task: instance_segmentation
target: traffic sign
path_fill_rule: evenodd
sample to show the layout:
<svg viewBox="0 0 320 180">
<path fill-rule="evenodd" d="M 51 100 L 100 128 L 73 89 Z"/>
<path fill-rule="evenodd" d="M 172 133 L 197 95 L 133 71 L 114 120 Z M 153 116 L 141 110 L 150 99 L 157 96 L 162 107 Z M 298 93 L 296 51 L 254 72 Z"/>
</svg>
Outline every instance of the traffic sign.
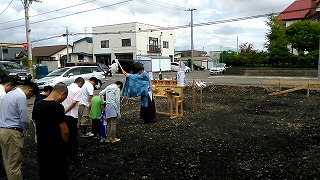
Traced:
<svg viewBox="0 0 320 180">
<path fill-rule="evenodd" d="M 22 43 L 24 50 L 27 50 L 28 48 L 28 43 L 26 42 L 24 42 Z"/>
</svg>

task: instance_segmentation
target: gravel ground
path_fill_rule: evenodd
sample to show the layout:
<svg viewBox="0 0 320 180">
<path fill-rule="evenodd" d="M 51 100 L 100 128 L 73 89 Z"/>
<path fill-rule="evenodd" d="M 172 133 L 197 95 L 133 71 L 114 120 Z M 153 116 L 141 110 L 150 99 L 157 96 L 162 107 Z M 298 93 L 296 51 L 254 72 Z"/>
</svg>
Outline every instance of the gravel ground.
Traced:
<svg viewBox="0 0 320 180">
<path fill-rule="evenodd" d="M 269 96 L 268 93 L 275 90 L 267 87 L 239 86 L 216 86 L 207 86 L 203 91 L 203 109 L 199 109 L 199 90 L 196 90 L 196 105 L 195 112 L 192 112 L 191 88 L 185 88 L 184 117 L 172 120 L 166 116 L 158 116 L 158 122 L 151 124 L 143 124 L 139 117 L 139 98 L 124 98 L 122 102 L 122 117 L 119 121 L 117 132 L 121 142 L 112 144 L 108 143 L 99 143 L 99 140 L 91 137 L 79 139 L 80 147 L 80 163 L 70 165 L 70 179 L 81 179 L 85 180 L 94 179 L 318 179 L 320 175 L 319 161 L 320 157 L 320 116 L 318 112 L 320 105 L 320 93 L 314 90 L 310 92 L 310 98 L 306 98 L 306 90 L 278 96 Z M 36 161 L 36 149 L 32 128 L 25 140 L 23 166 L 23 174 L 25 179 L 38 179 L 38 169 Z M 157 108 L 166 108 L 165 103 Z"/>
</svg>

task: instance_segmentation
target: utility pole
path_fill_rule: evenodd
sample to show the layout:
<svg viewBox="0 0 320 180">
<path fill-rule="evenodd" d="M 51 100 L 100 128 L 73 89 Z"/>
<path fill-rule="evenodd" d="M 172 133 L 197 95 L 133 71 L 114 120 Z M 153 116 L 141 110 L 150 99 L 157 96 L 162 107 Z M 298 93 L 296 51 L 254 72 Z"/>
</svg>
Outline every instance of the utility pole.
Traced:
<svg viewBox="0 0 320 180">
<path fill-rule="evenodd" d="M 69 57 L 69 39 L 68 41 L 69 37 L 68 39 L 69 32 L 68 31 L 68 27 L 66 27 L 66 33 L 67 43 L 67 47 L 66 45 L 67 49 L 67 53 L 66 60 L 68 62 L 70 62 Z"/>
<path fill-rule="evenodd" d="M 238 35 L 237 38 L 237 56 L 239 54 L 238 47 L 239 47 L 238 44 Z"/>
<path fill-rule="evenodd" d="M 194 49 L 193 36 L 193 11 L 196 10 L 198 10 L 194 8 L 190 9 L 191 8 L 184 10 L 186 11 L 190 11 L 191 13 L 191 20 L 190 24 L 191 28 L 191 68 L 192 72 L 194 70 L 193 65 L 193 53 Z"/>
<path fill-rule="evenodd" d="M 3 61 L 4 60 L 3 51 L 3 43 L 1 43 L 1 60 Z"/>
<path fill-rule="evenodd" d="M 33 79 L 34 78 L 34 74 L 32 68 L 32 49 L 30 39 L 30 33 L 31 31 L 29 23 L 29 8 L 31 5 L 33 1 L 37 2 L 41 2 L 40 0 L 21 0 L 24 7 L 25 13 L 25 22 L 26 34 L 26 38 L 28 46 L 27 45 L 28 58 L 28 62 L 29 70 L 32 75 Z"/>
<path fill-rule="evenodd" d="M 84 28 L 85 34 L 85 39 L 87 36 L 86 35 L 87 27 Z"/>
</svg>

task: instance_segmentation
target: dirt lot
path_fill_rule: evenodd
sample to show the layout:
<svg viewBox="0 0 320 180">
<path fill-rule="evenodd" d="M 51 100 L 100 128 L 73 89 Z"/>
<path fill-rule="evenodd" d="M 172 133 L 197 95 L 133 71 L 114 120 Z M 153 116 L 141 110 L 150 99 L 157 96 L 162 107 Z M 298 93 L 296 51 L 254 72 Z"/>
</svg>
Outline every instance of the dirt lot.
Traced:
<svg viewBox="0 0 320 180">
<path fill-rule="evenodd" d="M 171 120 L 166 116 L 158 116 L 158 122 L 151 124 L 143 124 L 139 119 L 139 99 L 123 99 L 122 118 L 119 122 L 117 133 L 122 142 L 112 144 L 108 143 L 101 144 L 98 140 L 90 137 L 80 139 L 80 163 L 70 166 L 70 179 L 82 179 L 86 180 L 93 179 L 316 179 L 320 177 L 320 115 L 318 111 L 320 107 L 320 93 L 316 91 L 310 91 L 310 99 L 306 98 L 306 90 L 279 96 L 267 96 L 272 88 L 241 86 L 210 86 L 204 89 L 203 96 L 204 107 L 201 111 L 197 106 L 195 112 L 191 113 L 191 89 L 187 88 L 185 92 L 185 100 L 184 117 L 176 120 Z M 25 139 L 23 167 L 23 174 L 25 179 L 37 179 L 36 149 L 32 132 Z M 199 99 L 195 105 L 199 106 Z"/>
</svg>

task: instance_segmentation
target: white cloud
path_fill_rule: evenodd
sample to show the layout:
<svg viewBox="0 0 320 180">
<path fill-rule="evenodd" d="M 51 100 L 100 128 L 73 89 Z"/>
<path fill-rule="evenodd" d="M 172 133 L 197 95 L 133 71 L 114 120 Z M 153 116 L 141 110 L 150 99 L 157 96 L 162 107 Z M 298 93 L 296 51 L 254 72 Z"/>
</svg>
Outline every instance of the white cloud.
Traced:
<svg viewBox="0 0 320 180">
<path fill-rule="evenodd" d="M 245 0 L 247 1 L 239 0 L 178 0 L 174 1 L 170 0 L 134 0 L 123 4 L 124 0 L 57 0 L 53 1 L 49 0 L 43 0 L 42 3 L 33 2 L 30 9 L 31 37 L 32 40 L 41 39 L 65 33 L 67 27 L 71 33 L 85 32 L 90 33 L 93 26 L 101 26 L 109 24 L 116 24 L 128 22 L 138 22 L 166 27 L 172 27 L 190 24 L 190 12 L 184 10 L 190 8 L 197 8 L 194 12 L 194 24 L 223 20 L 282 11 L 295 0 Z M 265 24 L 266 18 L 261 18 L 249 20 L 194 27 L 194 39 L 195 49 L 215 50 L 219 50 L 226 47 L 236 49 L 238 36 L 240 42 L 246 42 L 253 43 L 256 49 L 262 49 L 265 42 L 265 34 L 269 28 Z M 0 42 L 17 43 L 21 43 L 25 41 L 25 35 L 24 18 L 24 10 L 21 1 L 14 1 L 4 13 L 0 17 L 0 36 Z M 190 28 L 175 29 L 175 47 L 180 50 L 185 49 L 190 49 Z M 66 43 L 65 37 L 61 37 L 39 42 L 33 44 L 34 46 L 60 44 Z M 5 9 L 9 2 L 0 2 L 0 11 Z M 71 43 L 85 36 L 80 36 L 70 36 Z M 63 8 L 63 10 L 45 14 L 47 12 L 56 10 Z M 106 5 L 117 4 L 117 5 L 101 8 Z M 93 11 L 89 11 L 96 8 L 100 8 Z M 75 15 L 69 15 L 73 13 L 78 13 Z M 67 17 L 60 18 L 62 15 Z M 46 21 L 53 18 L 54 20 Z M 72 8 L 66 7 L 76 6 Z M 40 23 L 34 22 L 44 21 Z M 74 6 L 83 3 L 82 5 Z M 85 3 L 89 1 L 93 2 Z"/>
</svg>

